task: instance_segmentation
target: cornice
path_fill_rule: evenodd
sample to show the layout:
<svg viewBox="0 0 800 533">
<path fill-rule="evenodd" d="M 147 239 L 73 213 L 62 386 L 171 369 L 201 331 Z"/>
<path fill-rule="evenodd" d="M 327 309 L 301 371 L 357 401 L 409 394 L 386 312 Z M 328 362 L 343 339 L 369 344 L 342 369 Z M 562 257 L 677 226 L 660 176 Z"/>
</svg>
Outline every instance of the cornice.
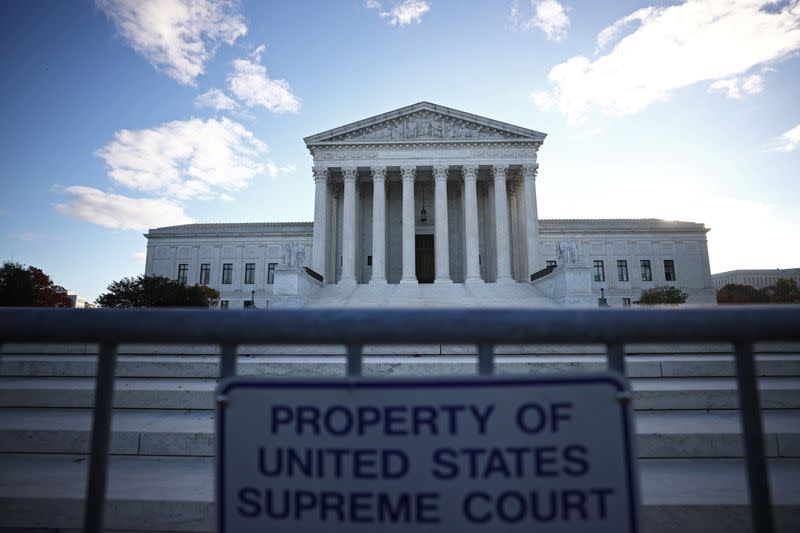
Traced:
<svg viewBox="0 0 800 533">
<path fill-rule="evenodd" d="M 561 232 L 565 231 L 576 232 L 675 232 L 707 233 L 710 229 L 702 223 L 656 219 L 539 219 L 540 229 L 544 232 Z"/>
<path fill-rule="evenodd" d="M 239 236 L 246 237 L 280 235 L 310 235 L 313 229 L 313 222 L 266 222 L 264 223 L 224 223 L 190 224 L 151 229 L 144 236 L 149 239 L 155 239 L 179 237 L 235 237 Z"/>
</svg>

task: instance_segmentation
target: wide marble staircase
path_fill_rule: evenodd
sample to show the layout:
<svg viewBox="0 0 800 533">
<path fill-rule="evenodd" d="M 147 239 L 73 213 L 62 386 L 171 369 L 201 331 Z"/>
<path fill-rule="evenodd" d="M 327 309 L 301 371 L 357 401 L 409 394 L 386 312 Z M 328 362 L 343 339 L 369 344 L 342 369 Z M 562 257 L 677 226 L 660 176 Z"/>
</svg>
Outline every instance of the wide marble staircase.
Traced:
<svg viewBox="0 0 800 533">
<path fill-rule="evenodd" d="M 732 358 L 724 346 L 675 346 L 629 346 L 628 368 L 633 390 L 645 532 L 751 532 Z M 117 373 L 106 519 L 107 531 L 168 532 L 209 532 L 215 530 L 213 393 L 219 368 L 216 347 L 121 346 Z M 81 529 L 94 387 L 95 346 L 5 346 L 0 359 L 0 531 L 72 531 Z M 775 345 L 758 347 L 758 370 L 777 531 L 800 532 L 800 346 Z M 343 351 L 336 347 L 249 347 L 242 350 L 238 365 L 239 374 L 270 376 L 335 376 L 344 375 Z M 476 365 L 469 347 L 435 346 L 375 348 L 365 360 L 365 375 L 393 375 L 474 374 Z M 497 373 L 538 374 L 595 371 L 606 367 L 600 349 L 553 347 L 499 347 Z"/>
<path fill-rule="evenodd" d="M 522 283 L 510 283 L 506 284 L 488 283 L 471 284 L 459 283 L 437 284 L 402 284 L 392 283 L 375 285 L 365 284 L 350 285 L 342 284 L 330 284 L 322 287 L 306 301 L 304 306 L 309 308 L 443 308 L 537 308 L 556 307 L 556 303 L 539 289 L 530 284 Z"/>
</svg>

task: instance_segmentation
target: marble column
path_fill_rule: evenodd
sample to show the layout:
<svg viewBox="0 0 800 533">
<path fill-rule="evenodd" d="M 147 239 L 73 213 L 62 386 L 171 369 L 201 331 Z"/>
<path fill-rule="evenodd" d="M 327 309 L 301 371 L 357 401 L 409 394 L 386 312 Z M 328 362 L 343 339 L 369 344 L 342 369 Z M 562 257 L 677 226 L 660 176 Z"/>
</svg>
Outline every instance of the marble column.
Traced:
<svg viewBox="0 0 800 533">
<path fill-rule="evenodd" d="M 496 240 L 496 258 L 497 270 L 496 283 L 509 283 L 514 281 L 511 276 L 510 259 L 509 224 L 508 201 L 506 188 L 506 184 L 508 165 L 504 164 L 492 165 L 492 170 L 494 182 L 494 196 Z"/>
<path fill-rule="evenodd" d="M 478 209 L 476 185 L 477 180 L 478 168 L 476 165 L 464 165 L 462 169 L 464 184 L 465 247 L 466 265 L 465 283 L 483 283 L 480 275 L 479 254 L 479 240 Z"/>
<path fill-rule="evenodd" d="M 314 176 L 315 188 L 315 199 L 313 233 L 312 242 L 312 269 L 324 277 L 326 276 L 327 230 L 327 206 L 328 196 L 327 185 L 328 169 L 323 167 L 313 167 L 312 171 Z M 325 279 L 326 284 L 332 281 Z"/>
<path fill-rule="evenodd" d="M 344 201 L 343 205 L 342 272 L 340 284 L 356 284 L 355 271 L 356 239 L 356 192 L 357 170 L 355 167 L 342 168 L 344 187 Z"/>
<path fill-rule="evenodd" d="M 448 212 L 447 181 L 449 167 L 446 165 L 438 165 L 433 168 L 435 187 L 434 227 L 435 261 L 435 276 L 434 283 L 452 283 L 450 275 L 449 246 Z"/>
<path fill-rule="evenodd" d="M 537 201 L 535 183 L 538 170 L 538 164 L 532 165 L 522 165 L 523 188 L 525 211 L 525 228 L 527 255 L 527 273 L 528 277 L 542 268 L 538 255 L 539 235 Z"/>
<path fill-rule="evenodd" d="M 518 225 L 519 221 L 517 205 L 518 181 L 507 181 L 507 190 L 509 201 L 509 213 L 510 225 L 509 229 L 510 243 L 510 254 L 512 279 L 518 281 L 520 276 L 519 271 L 519 253 L 522 248 L 518 245 L 519 231 Z"/>
<path fill-rule="evenodd" d="M 414 284 L 418 283 L 416 276 L 415 265 L 415 255 L 416 251 L 415 238 L 415 214 L 414 187 L 416 167 L 412 166 L 405 166 L 401 168 L 402 184 L 402 277 L 400 281 L 401 284 Z"/>
<path fill-rule="evenodd" d="M 372 167 L 373 195 L 373 199 L 372 212 L 373 216 L 372 227 L 372 276 L 369 284 L 386 284 L 386 229 L 385 225 L 386 217 L 386 201 L 385 184 L 387 171 L 386 167 Z"/>
</svg>

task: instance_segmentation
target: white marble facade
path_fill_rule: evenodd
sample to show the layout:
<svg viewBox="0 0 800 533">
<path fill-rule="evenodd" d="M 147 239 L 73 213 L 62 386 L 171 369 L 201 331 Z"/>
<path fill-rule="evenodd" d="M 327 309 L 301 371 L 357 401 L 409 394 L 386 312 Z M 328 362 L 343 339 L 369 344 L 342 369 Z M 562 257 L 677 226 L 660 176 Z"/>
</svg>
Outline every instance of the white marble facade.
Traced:
<svg viewBox="0 0 800 533">
<path fill-rule="evenodd" d="M 346 284 L 367 283 L 466 283 L 523 281 L 542 266 L 535 254 L 538 222 L 535 186 L 538 150 L 546 134 L 424 102 L 305 138 L 305 142 L 314 160 L 315 200 L 313 268 L 331 282 Z"/>
<path fill-rule="evenodd" d="M 208 281 L 232 307 L 240 307 L 254 295 L 256 307 L 265 307 L 273 292 L 267 270 L 286 265 L 308 266 L 323 277 L 327 286 L 446 284 L 500 284 L 529 283 L 531 275 L 557 259 L 556 244 L 573 241 L 587 267 L 603 260 L 604 278 L 591 284 L 597 295 L 603 287 L 611 305 L 622 305 L 652 285 L 675 284 L 690 293 L 690 301 L 713 302 L 705 229 L 702 224 L 649 220 L 538 220 L 536 189 L 538 153 L 546 134 L 424 102 L 307 137 L 305 142 L 313 158 L 315 205 L 313 223 L 187 225 L 149 231 L 146 273 L 185 277 L 187 282 Z M 233 278 L 222 284 L 223 264 L 233 265 Z M 650 261 L 650 275 L 640 272 L 642 261 Z M 244 283 L 246 264 L 256 271 Z M 617 261 L 624 261 L 628 276 L 622 276 Z"/>
</svg>

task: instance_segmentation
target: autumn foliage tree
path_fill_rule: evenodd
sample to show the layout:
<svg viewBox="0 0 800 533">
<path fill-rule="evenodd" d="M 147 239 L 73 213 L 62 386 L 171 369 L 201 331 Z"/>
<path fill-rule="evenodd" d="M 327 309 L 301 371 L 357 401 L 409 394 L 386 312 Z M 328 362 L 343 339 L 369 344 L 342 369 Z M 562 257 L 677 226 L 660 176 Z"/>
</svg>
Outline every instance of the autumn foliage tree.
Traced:
<svg viewBox="0 0 800 533">
<path fill-rule="evenodd" d="M 759 289 L 753 287 L 749 285 L 735 284 L 728 284 L 721 288 L 717 293 L 717 302 L 721 304 L 773 303 L 800 303 L 800 289 L 794 279 L 788 278 L 779 278 L 774 285 Z"/>
<path fill-rule="evenodd" d="M 137 277 L 124 278 L 109 285 L 106 292 L 96 299 L 96 303 L 102 307 L 113 308 L 181 307 L 208 307 L 216 305 L 219 299 L 219 291 L 204 285 L 197 285 L 189 286 L 165 277 L 141 275 Z"/>
<path fill-rule="evenodd" d="M 757 289 L 749 285 L 735 284 L 728 284 L 717 291 L 717 302 L 721 304 L 759 303 L 769 303 L 771 297 L 765 289 Z"/>
<path fill-rule="evenodd" d="M 4 262 L 0 271 L 0 306 L 39 307 L 72 307 L 72 301 L 69 297 L 65 288 L 59 285 L 54 284 L 50 277 L 37 267 L 30 266 L 26 267 L 18 263 L 10 262 Z"/>
</svg>

